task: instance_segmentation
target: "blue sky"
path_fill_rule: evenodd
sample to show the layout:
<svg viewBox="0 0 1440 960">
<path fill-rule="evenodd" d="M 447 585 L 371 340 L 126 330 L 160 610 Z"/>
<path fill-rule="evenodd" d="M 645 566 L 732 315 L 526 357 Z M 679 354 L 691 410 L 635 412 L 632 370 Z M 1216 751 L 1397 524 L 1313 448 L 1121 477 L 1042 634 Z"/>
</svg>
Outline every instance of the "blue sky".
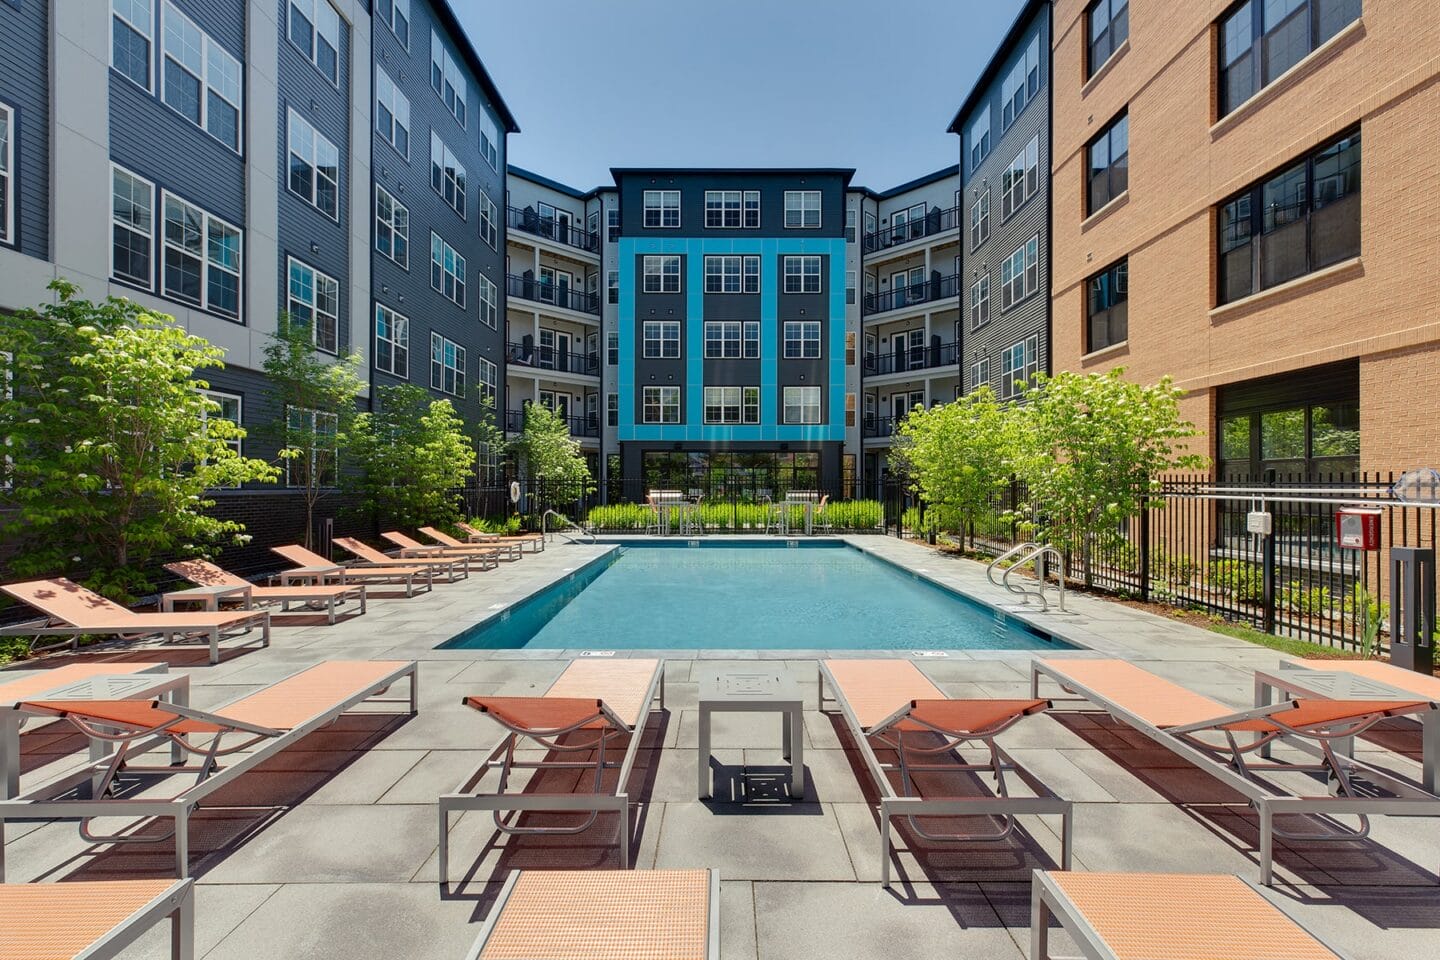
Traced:
<svg viewBox="0 0 1440 960">
<path fill-rule="evenodd" d="M 523 131 L 510 139 L 510 162 L 584 189 L 608 182 L 610 166 L 854 166 L 857 183 L 881 190 L 958 161 L 958 138 L 945 132 L 951 118 L 1021 6 L 1021 0 L 494 0 L 451 0 Z"/>
</svg>

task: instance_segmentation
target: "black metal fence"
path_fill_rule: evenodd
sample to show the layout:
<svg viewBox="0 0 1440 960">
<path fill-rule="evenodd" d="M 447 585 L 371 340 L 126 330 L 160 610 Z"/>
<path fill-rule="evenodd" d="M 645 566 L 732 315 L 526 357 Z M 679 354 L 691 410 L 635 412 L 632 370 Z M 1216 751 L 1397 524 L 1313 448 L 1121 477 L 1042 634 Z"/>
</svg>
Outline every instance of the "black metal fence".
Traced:
<svg viewBox="0 0 1440 960">
<path fill-rule="evenodd" d="M 524 275 L 507 275 L 507 296 L 545 303 L 579 312 L 596 315 L 600 313 L 599 293 L 588 293 L 562 283 L 534 278 L 528 272 Z"/>
<path fill-rule="evenodd" d="M 949 208 L 930 207 L 923 213 L 907 218 L 862 235 L 862 251 L 867 254 L 953 229 L 960 223 L 961 208 L 957 206 Z"/>
</svg>

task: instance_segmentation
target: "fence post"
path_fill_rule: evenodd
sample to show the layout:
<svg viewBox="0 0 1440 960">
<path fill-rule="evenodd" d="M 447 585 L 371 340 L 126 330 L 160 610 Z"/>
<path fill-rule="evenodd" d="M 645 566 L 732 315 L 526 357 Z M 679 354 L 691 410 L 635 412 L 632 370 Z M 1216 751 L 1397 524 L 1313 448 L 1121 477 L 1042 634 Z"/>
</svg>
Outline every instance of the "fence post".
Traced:
<svg viewBox="0 0 1440 960">
<path fill-rule="evenodd" d="M 1269 634 L 1276 634 L 1276 549 L 1275 542 L 1276 534 L 1273 528 L 1270 534 L 1262 536 L 1263 613 L 1263 631 Z"/>
<path fill-rule="evenodd" d="M 1150 598 L 1151 584 L 1150 561 L 1150 518 L 1148 506 L 1148 496 L 1142 493 L 1140 504 L 1139 531 L 1140 544 L 1138 553 L 1140 568 L 1139 574 L 1140 590 L 1140 598 L 1142 602 L 1148 602 Z"/>
</svg>

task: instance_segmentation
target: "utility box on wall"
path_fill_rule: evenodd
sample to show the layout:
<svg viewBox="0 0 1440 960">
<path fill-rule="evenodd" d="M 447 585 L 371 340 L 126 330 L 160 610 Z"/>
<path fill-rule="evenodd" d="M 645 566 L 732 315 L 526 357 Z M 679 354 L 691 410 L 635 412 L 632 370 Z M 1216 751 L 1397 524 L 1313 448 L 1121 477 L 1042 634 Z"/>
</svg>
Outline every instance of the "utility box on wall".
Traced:
<svg viewBox="0 0 1440 960">
<path fill-rule="evenodd" d="M 1339 547 L 1345 549 L 1372 551 L 1380 549 L 1380 522 L 1382 511 L 1376 508 L 1355 506 L 1339 508 L 1335 515 L 1335 531 L 1336 541 Z"/>
</svg>

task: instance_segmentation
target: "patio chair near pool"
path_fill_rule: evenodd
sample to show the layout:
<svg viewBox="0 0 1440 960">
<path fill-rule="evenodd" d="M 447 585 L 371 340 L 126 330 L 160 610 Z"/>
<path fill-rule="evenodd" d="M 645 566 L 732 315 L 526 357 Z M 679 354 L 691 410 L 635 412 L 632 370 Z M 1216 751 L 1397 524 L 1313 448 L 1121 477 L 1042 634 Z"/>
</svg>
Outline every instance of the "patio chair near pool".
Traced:
<svg viewBox="0 0 1440 960">
<path fill-rule="evenodd" d="M 461 556 L 475 562 L 482 571 L 497 568 L 499 550 L 495 547 L 479 545 L 464 545 L 453 547 L 440 544 L 424 544 L 400 532 L 391 530 L 380 533 L 384 539 L 398 547 L 402 560 Z"/>
<path fill-rule="evenodd" d="M 492 810 L 496 829 L 508 835 L 576 835 L 592 827 L 601 811 L 617 813 L 621 867 L 629 867 L 630 823 L 628 781 L 652 707 L 664 711 L 663 661 L 652 659 L 573 660 L 543 695 L 530 697 L 468 696 L 462 702 L 491 718 L 505 731 L 500 743 L 452 792 L 439 797 L 440 882 L 448 882 L 450 814 L 455 811 Z M 516 771 L 528 771 L 538 778 L 556 771 L 573 771 L 580 792 L 528 792 L 526 782 L 514 783 Z M 578 825 L 554 826 L 520 825 L 520 815 L 532 811 L 591 814 Z M 548 751 L 541 760 L 529 760 L 515 755 L 529 741 Z M 606 771 L 619 768 L 613 783 L 606 787 Z M 486 775 L 497 771 L 494 788 L 485 787 Z"/>
<path fill-rule="evenodd" d="M 522 546 L 519 542 L 511 540 L 497 540 L 488 545 L 477 545 L 464 543 L 459 540 L 432 526 L 420 526 L 418 531 L 433 540 L 441 546 L 455 548 L 472 548 L 476 546 L 497 551 L 495 555 L 499 560 L 507 561 L 521 559 Z"/>
<path fill-rule="evenodd" d="M 176 637 L 199 637 L 209 641 L 209 663 L 218 664 L 220 641 L 244 635 L 258 627 L 262 635 L 241 645 L 258 644 L 269 647 L 270 641 L 270 613 L 266 611 L 155 613 L 136 613 L 64 578 L 0 585 L 0 590 L 45 614 L 45 618 L 0 630 L 0 636 L 32 636 L 31 651 L 53 649 L 66 643 L 35 646 L 35 640 L 45 636 L 64 636 L 73 649 L 78 649 L 79 638 L 84 635 L 114 635 L 127 640 L 160 636 L 168 644 Z"/>
<path fill-rule="evenodd" d="M 366 612 L 365 586 L 361 585 L 300 585 L 266 586 L 254 585 L 214 564 L 199 558 L 186 561 L 166 564 L 165 569 L 199 586 L 249 586 L 251 600 L 257 602 L 280 603 L 282 612 L 289 612 L 291 602 L 324 607 L 330 626 L 336 622 L 336 606 L 349 600 L 358 600 L 360 615 Z"/>
<path fill-rule="evenodd" d="M 467 523 L 457 522 L 456 527 L 462 531 L 470 542 L 481 544 L 505 541 L 518 543 L 522 546 L 529 544 L 533 553 L 543 552 L 545 545 L 545 537 L 539 533 L 525 533 L 504 535 L 480 530 Z"/>
<path fill-rule="evenodd" d="M 1208 773 L 1246 799 L 1259 815 L 1261 884 L 1270 885 L 1273 875 L 1273 843 L 1276 836 L 1288 842 L 1362 840 L 1369 837 L 1369 814 L 1440 816 L 1440 798 L 1417 788 L 1381 768 L 1336 754 L 1335 742 L 1357 736 L 1388 717 L 1421 715 L 1440 707 L 1425 700 L 1346 700 L 1296 699 L 1239 711 L 1149 672 L 1129 661 L 1094 659 L 1037 660 L 1032 661 L 1031 692 L 1038 695 L 1040 679 L 1047 676 L 1063 690 L 1093 704 Z M 1266 762 L 1262 754 L 1276 741 L 1292 743 L 1318 756 L 1317 763 Z M 1305 815 L 1320 820 L 1326 829 L 1302 833 L 1275 826 L 1276 815 Z M 1296 774 L 1318 779 L 1325 793 L 1302 795 L 1275 781 L 1278 776 Z M 1359 826 L 1352 828 L 1334 819 L 1340 815 L 1357 815 Z"/>
<path fill-rule="evenodd" d="M 720 957 L 719 878 L 715 869 L 683 870 L 515 871 L 509 875 L 474 945 L 467 954 L 467 960 L 594 960 L 601 957 L 628 960 L 716 960 Z"/>
<path fill-rule="evenodd" d="M 1085 957 L 1097 960 L 1217 960 L 1343 960 L 1342 955 L 1316 938 L 1249 884 L 1234 875 L 1056 872 L 1036 871 L 1033 877 L 1030 960 L 1049 960 L 1049 921 L 1054 916 L 1082 949 Z"/>
<path fill-rule="evenodd" d="M 116 880 L 84 882 L 11 884 L 0 885 L 0 917 L 7 918 L 0 930 L 0 956 L 14 960 L 97 960 L 118 956 L 159 921 L 170 918 L 171 957 L 175 960 L 194 959 L 194 907 L 193 880 Z"/>
<path fill-rule="evenodd" d="M 364 569 L 368 567 L 383 567 L 396 565 L 397 560 L 355 538 L 337 537 L 332 542 L 357 558 L 356 562 L 347 565 L 347 569 Z M 447 582 L 455 582 L 459 579 L 469 579 L 469 557 L 447 557 L 407 558 L 404 565 L 427 568 L 432 574 L 443 571 Z"/>
<path fill-rule="evenodd" d="M 204 711 L 161 700 L 34 700 L 19 705 L 28 714 L 65 719 L 86 735 L 116 744 L 111 755 L 0 804 L 0 880 L 4 874 L 3 831 L 7 820 L 78 818 L 81 837 L 88 843 L 132 844 L 162 842 L 174 837 L 178 876 L 188 876 L 189 849 L 188 822 L 207 797 L 361 703 L 406 703 L 411 716 L 418 710 L 415 661 L 325 661 L 225 705 Z M 145 766 L 142 754 L 159 737 L 196 759 L 193 765 Z M 169 797 L 158 793 L 158 784 L 137 794 L 128 781 L 189 775 L 194 781 Z M 130 821 L 112 832 L 99 834 L 94 827 L 100 817 Z M 408 678 L 408 696 L 401 699 L 383 697 L 393 684 Z M 173 827 L 161 834 L 141 829 L 153 820 L 173 820 Z M 75 788 L 92 783 L 87 797 Z M 219 760 L 234 757 L 222 767 Z M 132 762 L 132 751 L 141 762 Z"/>
<path fill-rule="evenodd" d="M 1073 819 L 1072 802 L 1059 797 L 995 743 L 995 738 L 1023 718 L 1047 710 L 1048 700 L 956 699 L 948 697 L 909 660 L 822 660 L 819 667 L 819 702 L 822 712 L 828 699 L 837 705 L 880 796 L 881 859 L 882 886 L 890 886 L 891 820 L 908 816 L 912 832 L 929 842 L 1007 841 L 1016 831 L 1018 815 L 1058 815 L 1061 819 L 1061 868 L 1069 870 Z M 914 775 L 992 773 L 996 785 L 994 795 L 952 794 L 929 797 L 919 795 Z M 936 834 L 920 826 L 917 817 L 987 816 L 1000 820 L 1000 828 L 989 832 Z M 979 744 L 989 755 L 985 762 L 965 762 L 954 752 L 967 743 Z M 1011 797 L 1005 777 L 1012 773 L 1032 794 Z M 875 753 L 875 745 L 896 753 L 896 763 L 882 763 Z M 834 696 L 825 697 L 827 685 Z"/>
<path fill-rule="evenodd" d="M 270 548 L 273 552 L 299 566 L 279 573 L 283 585 L 295 581 L 325 584 L 333 580 L 342 584 L 360 583 L 367 584 L 397 584 L 405 586 L 405 597 L 413 597 L 417 584 L 423 584 L 426 591 L 433 590 L 434 577 L 432 569 L 414 564 L 393 563 L 387 566 L 356 566 L 337 564 L 299 545 L 292 544 Z"/>
</svg>

